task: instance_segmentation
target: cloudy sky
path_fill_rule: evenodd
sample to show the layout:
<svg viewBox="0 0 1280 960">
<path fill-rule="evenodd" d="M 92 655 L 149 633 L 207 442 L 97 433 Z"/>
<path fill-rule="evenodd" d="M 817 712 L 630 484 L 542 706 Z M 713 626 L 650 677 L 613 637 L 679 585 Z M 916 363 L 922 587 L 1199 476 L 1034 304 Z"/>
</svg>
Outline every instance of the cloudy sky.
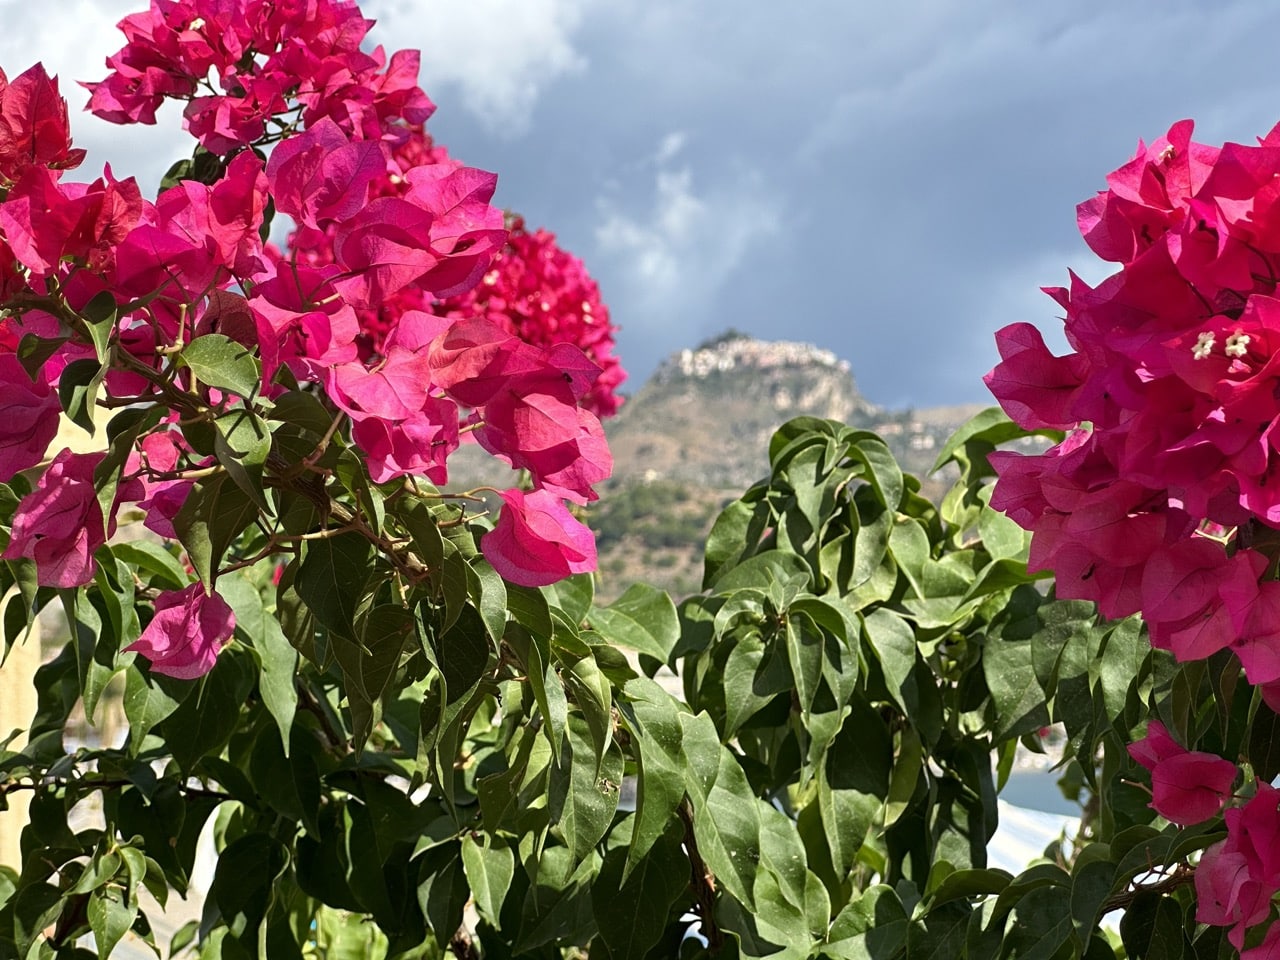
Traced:
<svg viewBox="0 0 1280 960">
<path fill-rule="evenodd" d="M 1274 39 L 1280 32 L 1280 5 L 1244 0 L 1080 0 L 1054 5 L 1013 0 L 907 0 L 891 5 L 855 0 L 799 0 L 791 5 L 757 0 L 365 0 L 378 43 L 423 49 L 423 85 L 439 108 L 428 129 L 459 159 L 499 173 L 499 202 L 552 231 L 589 264 L 621 329 L 620 352 L 637 388 L 666 354 L 734 327 L 764 338 L 808 340 L 848 358 L 866 396 L 889 407 L 985 400 L 980 377 L 996 360 L 991 333 L 1003 324 L 1026 319 L 1060 332 L 1054 306 L 1037 288 L 1064 283 L 1068 266 L 1094 280 L 1106 275 L 1075 233 L 1074 205 L 1102 187 L 1106 173 L 1130 157 L 1139 138 L 1153 139 L 1183 116 L 1197 119 L 1197 139 L 1250 141 L 1280 120 L 1280 73 L 1275 70 Z M 144 0 L 1 0 L 0 62 L 12 75 L 39 57 L 60 74 L 74 109 L 86 98 L 69 80 L 101 78 L 101 59 L 121 45 L 112 25 Z M 156 129 L 116 129 L 84 114 L 72 122 L 78 144 L 91 148 L 87 171 L 109 160 L 116 172 L 153 185 L 170 162 L 190 151 L 171 110 Z"/>
</svg>

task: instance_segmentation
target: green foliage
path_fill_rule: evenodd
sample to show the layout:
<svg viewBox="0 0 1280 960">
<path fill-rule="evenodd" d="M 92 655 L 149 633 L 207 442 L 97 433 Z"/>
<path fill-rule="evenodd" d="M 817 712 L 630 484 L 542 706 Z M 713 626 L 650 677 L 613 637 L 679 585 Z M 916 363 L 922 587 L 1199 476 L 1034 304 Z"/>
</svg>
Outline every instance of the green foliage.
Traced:
<svg viewBox="0 0 1280 960">
<path fill-rule="evenodd" d="M 1219 956 L 1220 940 L 1196 927 L 1189 880 L 1196 853 L 1220 834 L 1162 826 L 1146 804 L 1123 746 L 1151 713 L 1183 737 L 1247 756 L 1264 777 L 1275 774 L 1275 716 L 1244 693 L 1233 658 L 1180 668 L 1151 648 L 1137 622 L 1102 623 L 1088 604 L 1059 600 L 1026 569 L 1027 536 L 987 506 L 988 451 L 1019 432 L 995 414 L 981 415 L 942 452 L 961 478 L 939 509 L 922 497 L 878 436 L 828 421 L 800 418 L 781 427 L 770 444 L 770 474 L 721 511 L 706 543 L 704 591 L 676 607 L 665 593 L 640 584 L 601 606 L 586 575 L 538 590 L 503 583 L 475 550 L 478 532 L 452 505 L 371 482 L 303 393 L 288 392 L 263 412 L 215 422 L 208 449 L 226 469 L 201 480 L 175 524 L 193 565 L 235 608 L 238 633 L 209 675 L 193 683 L 162 678 L 122 648 L 139 635 L 136 597 L 186 582 L 177 554 L 141 541 L 102 548 L 96 582 L 63 598 L 76 626 L 64 651 L 36 674 L 40 703 L 24 749 L 0 748 L 0 801 L 20 791 L 32 796 L 21 872 L 0 871 L 0 958 L 107 956 L 124 935 L 153 941 L 139 893 L 188 892 L 201 831 L 212 824 L 219 857 L 202 923 L 179 934 L 174 955 L 200 957 L 699 957 L 845 958 Z M 1079 838 L 1016 877 L 988 866 L 987 846 L 998 824 L 997 796 L 1016 747 L 1053 722 L 1067 730 L 1069 768 L 1090 799 Z M 78 702 L 90 717 L 107 681 L 124 674 L 124 746 L 70 750 L 62 735 Z M 359 511 L 341 515 L 314 485 L 263 479 L 269 451 L 296 448 L 321 463 Z M 0 563 L 6 647 L 50 599 L 18 561 Z M 241 361 L 213 342 L 185 358 L 198 377 L 236 391 Z M 294 544 L 276 584 L 249 563 L 270 535 Z M 100 796 L 105 826 L 72 828 L 68 811 L 89 795 Z M 1126 909 L 1118 934 L 1104 933 L 1102 916 Z M 17 497 L 0 487 L 0 520 L 9 520 Z M 677 671 L 682 699 L 659 677 Z"/>
</svg>

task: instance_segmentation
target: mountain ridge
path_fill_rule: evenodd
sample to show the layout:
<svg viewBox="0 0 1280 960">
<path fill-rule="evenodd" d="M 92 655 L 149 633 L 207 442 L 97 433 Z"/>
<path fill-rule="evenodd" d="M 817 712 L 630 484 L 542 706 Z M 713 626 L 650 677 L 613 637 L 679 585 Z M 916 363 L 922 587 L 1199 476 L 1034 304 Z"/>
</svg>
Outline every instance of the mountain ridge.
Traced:
<svg viewBox="0 0 1280 960">
<path fill-rule="evenodd" d="M 804 415 L 838 420 L 882 435 L 904 469 L 922 478 L 924 495 L 939 499 L 951 481 L 926 477 L 940 446 L 955 429 L 984 407 L 980 403 L 893 411 L 869 402 L 858 390 L 850 362 L 814 345 L 797 341 L 763 341 L 731 329 L 711 340 L 669 356 L 605 426 L 614 460 L 613 478 L 601 487 L 601 499 L 588 510 L 588 521 L 596 531 L 600 556 L 599 592 L 607 600 L 639 579 L 668 589 L 679 598 L 700 588 L 702 543 L 720 509 L 768 471 L 767 447 L 772 433 L 788 419 Z"/>
</svg>

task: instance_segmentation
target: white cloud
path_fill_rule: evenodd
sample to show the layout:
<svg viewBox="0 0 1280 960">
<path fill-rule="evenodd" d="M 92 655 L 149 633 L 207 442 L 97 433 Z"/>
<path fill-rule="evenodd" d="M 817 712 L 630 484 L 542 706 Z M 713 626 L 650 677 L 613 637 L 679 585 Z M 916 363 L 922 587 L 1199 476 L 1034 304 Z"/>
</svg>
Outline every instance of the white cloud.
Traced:
<svg viewBox="0 0 1280 960">
<path fill-rule="evenodd" d="M 673 131 L 665 136 L 661 142 L 654 158 L 655 162 L 660 166 L 671 161 L 679 154 L 686 144 L 688 137 L 683 131 Z"/>
<path fill-rule="evenodd" d="M 623 211 L 611 197 L 597 201 L 604 218 L 596 232 L 596 241 L 603 257 L 611 261 L 628 287 L 627 298 L 634 306 L 627 312 L 635 323 L 672 330 L 697 324 L 708 305 L 755 246 L 781 229 L 781 214 L 758 173 L 748 170 L 717 177 L 714 185 L 703 193 L 697 192 L 691 168 L 667 169 L 659 167 L 654 178 L 651 205 L 642 214 Z M 670 153 L 671 136 L 665 138 L 657 156 Z"/>
<path fill-rule="evenodd" d="M 492 130 L 516 136 L 526 131 L 539 94 L 556 78 L 586 69 L 587 60 L 573 45 L 573 36 L 594 0 L 432 0 L 372 0 L 363 6 L 379 22 L 372 36 L 390 49 L 417 48 L 422 50 L 421 84 L 435 100 L 441 87 L 459 88 L 463 105 Z"/>
</svg>

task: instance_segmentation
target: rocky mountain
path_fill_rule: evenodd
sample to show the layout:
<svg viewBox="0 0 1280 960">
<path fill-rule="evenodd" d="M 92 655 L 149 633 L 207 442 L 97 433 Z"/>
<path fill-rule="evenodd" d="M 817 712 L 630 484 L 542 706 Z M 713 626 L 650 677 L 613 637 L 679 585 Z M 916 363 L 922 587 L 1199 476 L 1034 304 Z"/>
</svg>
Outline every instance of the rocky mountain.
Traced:
<svg viewBox="0 0 1280 960">
<path fill-rule="evenodd" d="M 665 587 L 678 596 L 698 591 L 701 577 L 701 543 L 720 509 L 768 471 L 767 446 L 773 431 L 785 421 L 800 414 L 835 419 L 879 433 L 906 469 L 924 478 L 945 438 L 982 406 L 978 405 L 892 412 L 872 404 L 859 393 L 848 362 L 812 345 L 792 342 L 765 342 L 731 331 L 713 340 L 669 357 L 606 427 L 615 461 L 614 476 L 591 509 L 589 521 L 597 533 L 601 559 L 599 589 L 603 597 L 615 596 L 638 578 Z M 939 498 L 949 482 L 938 479 L 926 484 L 925 493 Z"/>
</svg>

